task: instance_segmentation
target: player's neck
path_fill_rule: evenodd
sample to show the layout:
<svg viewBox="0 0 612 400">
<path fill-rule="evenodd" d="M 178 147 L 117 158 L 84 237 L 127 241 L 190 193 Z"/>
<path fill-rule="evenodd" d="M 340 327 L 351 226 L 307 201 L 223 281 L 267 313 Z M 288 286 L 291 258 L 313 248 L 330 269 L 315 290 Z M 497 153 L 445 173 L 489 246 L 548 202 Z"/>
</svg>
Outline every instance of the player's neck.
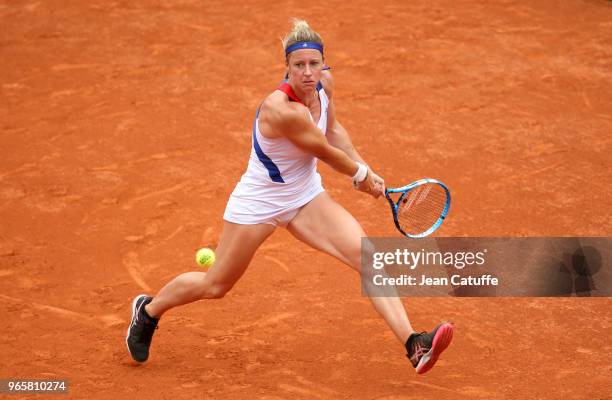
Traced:
<svg viewBox="0 0 612 400">
<path fill-rule="evenodd" d="M 298 88 L 294 85 L 289 82 L 288 82 L 292 89 L 295 94 L 305 106 L 309 107 L 314 103 L 318 101 L 318 94 L 316 90 L 303 91 Z"/>
<path fill-rule="evenodd" d="M 305 106 L 310 107 L 314 103 L 318 101 L 318 96 L 316 90 L 314 90 L 306 92 L 302 92 L 294 88 L 294 92 L 300 99 Z"/>
</svg>

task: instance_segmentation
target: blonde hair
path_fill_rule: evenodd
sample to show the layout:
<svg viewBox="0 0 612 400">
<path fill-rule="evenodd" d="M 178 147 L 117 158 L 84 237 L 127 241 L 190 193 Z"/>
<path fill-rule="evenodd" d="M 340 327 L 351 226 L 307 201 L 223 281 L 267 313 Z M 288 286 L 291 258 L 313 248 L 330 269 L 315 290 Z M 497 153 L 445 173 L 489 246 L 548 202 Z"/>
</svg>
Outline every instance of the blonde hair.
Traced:
<svg viewBox="0 0 612 400">
<path fill-rule="evenodd" d="M 293 27 L 291 31 L 282 39 L 283 49 L 286 50 L 290 46 L 295 43 L 300 42 L 314 42 L 323 45 L 323 41 L 320 35 L 310 27 L 308 23 L 304 20 L 295 18 L 291 21 L 293 22 Z"/>
</svg>

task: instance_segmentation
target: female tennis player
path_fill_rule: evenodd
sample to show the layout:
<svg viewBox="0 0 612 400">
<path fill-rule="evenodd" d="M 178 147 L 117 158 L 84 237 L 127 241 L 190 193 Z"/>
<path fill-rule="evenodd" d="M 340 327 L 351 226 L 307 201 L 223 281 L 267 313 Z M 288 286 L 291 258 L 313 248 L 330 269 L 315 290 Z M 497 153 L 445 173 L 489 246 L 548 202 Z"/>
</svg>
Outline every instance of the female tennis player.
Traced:
<svg viewBox="0 0 612 400">
<path fill-rule="evenodd" d="M 328 68 L 324 67 L 324 48 L 322 38 L 303 20 L 294 20 L 293 30 L 283 39 L 286 67 L 286 81 L 263 101 L 257 111 L 252 134 L 252 149 L 247 168 L 230 197 L 225 211 L 223 231 L 217 248 L 215 265 L 207 272 L 190 272 L 179 275 L 163 287 L 156 296 L 138 295 L 132 303 L 132 319 L 126 337 L 127 346 L 134 361 L 143 362 L 148 359 L 150 346 L 159 318 L 171 308 L 200 300 L 221 298 L 229 291 L 244 273 L 256 251 L 278 226 L 284 227 L 299 240 L 338 259 L 358 272 L 361 268 L 361 238 L 367 235 L 354 217 L 330 197 L 323 187 L 316 166 L 319 159 L 351 179 L 356 189 L 377 198 L 384 193 L 384 180 L 370 169 L 355 149 L 346 131 L 335 116 L 333 77 Z M 369 297 L 375 308 L 407 350 L 407 355 L 418 373 L 424 373 L 434 365 L 439 355 L 451 342 L 453 325 L 442 323 L 431 332 L 415 333 L 398 297 Z"/>
</svg>

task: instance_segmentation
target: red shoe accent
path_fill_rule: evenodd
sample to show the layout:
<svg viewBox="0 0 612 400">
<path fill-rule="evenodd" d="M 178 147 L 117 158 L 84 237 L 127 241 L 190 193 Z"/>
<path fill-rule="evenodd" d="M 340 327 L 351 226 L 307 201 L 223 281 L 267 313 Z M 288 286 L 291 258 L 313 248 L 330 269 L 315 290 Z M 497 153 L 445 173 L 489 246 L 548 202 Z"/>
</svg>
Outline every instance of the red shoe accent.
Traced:
<svg viewBox="0 0 612 400">
<path fill-rule="evenodd" d="M 433 340 L 431 349 L 421 360 L 423 364 L 418 365 L 416 369 L 417 374 L 423 374 L 430 370 L 435 364 L 439 356 L 451 343 L 453 335 L 453 326 L 449 323 L 444 323 L 437 330 Z"/>
</svg>

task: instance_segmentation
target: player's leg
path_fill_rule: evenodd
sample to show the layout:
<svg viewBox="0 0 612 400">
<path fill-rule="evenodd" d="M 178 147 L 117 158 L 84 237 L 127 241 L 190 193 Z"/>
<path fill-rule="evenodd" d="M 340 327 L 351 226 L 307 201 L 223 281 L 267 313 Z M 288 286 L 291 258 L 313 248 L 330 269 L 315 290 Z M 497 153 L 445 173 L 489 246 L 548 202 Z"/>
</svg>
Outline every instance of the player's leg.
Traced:
<svg viewBox="0 0 612 400">
<path fill-rule="evenodd" d="M 299 212 L 288 225 L 287 228 L 295 237 L 314 248 L 330 254 L 357 271 L 361 273 L 361 238 L 366 236 L 361 226 L 352 215 L 332 199 L 327 193 L 323 192 L 305 206 Z M 410 335 L 414 332 L 400 298 L 394 297 L 379 297 L 371 296 L 370 300 L 377 311 L 385 320 L 398 339 L 404 345 Z"/>
<path fill-rule="evenodd" d="M 148 314 L 158 318 L 171 308 L 203 299 L 210 299 L 221 298 L 230 290 L 243 274 L 248 266 L 255 252 L 264 241 L 273 233 L 276 226 L 269 224 L 242 225 L 225 221 L 224 226 L 219 243 L 215 251 L 216 259 L 214 266 L 207 272 L 189 272 L 181 274 L 165 285 L 145 308 Z"/>
<path fill-rule="evenodd" d="M 291 222 L 288 227 L 289 231 L 295 236 L 306 243 L 337 258 L 361 273 L 361 241 L 361 237 L 365 237 L 365 233 L 357 221 L 342 207 L 331 199 L 326 193 L 322 193 L 302 209 Z M 432 332 L 414 333 L 400 299 L 396 297 L 378 297 L 374 294 L 370 299 L 376 309 L 382 316 L 406 349 L 408 357 L 418 373 L 423 374 L 433 367 L 439 356 L 450 344 L 453 334 L 453 328 L 451 324 L 445 323 L 440 324 Z M 374 249 L 370 246 L 364 250 L 364 256 L 370 257 Z M 368 285 L 364 285 L 365 290 L 369 293 L 376 293 L 368 289 Z"/>
<path fill-rule="evenodd" d="M 213 267 L 207 272 L 190 272 L 181 274 L 164 286 L 156 296 L 152 298 L 146 295 L 137 296 L 132 303 L 132 319 L 126 335 L 126 343 L 133 360 L 140 362 L 148 360 L 151 342 L 159 319 L 165 312 L 174 307 L 203 299 L 221 298 L 228 292 L 244 273 L 257 249 L 274 230 L 275 226 L 267 224 L 247 225 L 234 224 L 226 221 L 219 243 L 216 250 L 217 259 Z"/>
</svg>

